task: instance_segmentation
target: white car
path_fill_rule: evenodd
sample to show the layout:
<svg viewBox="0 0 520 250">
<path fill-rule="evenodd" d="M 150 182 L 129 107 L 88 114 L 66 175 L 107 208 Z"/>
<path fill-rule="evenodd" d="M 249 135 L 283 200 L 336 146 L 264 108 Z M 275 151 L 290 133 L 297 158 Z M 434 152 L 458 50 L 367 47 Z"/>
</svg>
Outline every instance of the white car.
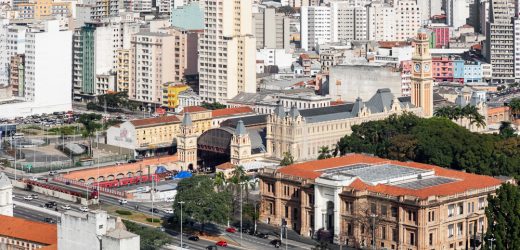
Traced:
<svg viewBox="0 0 520 250">
<path fill-rule="evenodd" d="M 68 205 L 62 205 L 61 208 L 66 210 L 70 210 L 72 208 Z"/>
<path fill-rule="evenodd" d="M 129 202 L 125 199 L 120 199 L 117 201 L 121 204 L 126 204 Z"/>
<path fill-rule="evenodd" d="M 25 199 L 23 200 L 33 200 L 33 197 L 30 195 L 22 197 Z"/>
<path fill-rule="evenodd" d="M 90 209 L 86 206 L 83 206 L 78 209 L 83 212 L 88 212 L 89 210 Z"/>
<path fill-rule="evenodd" d="M 168 209 L 164 209 L 164 212 L 168 214 L 173 214 L 174 213 L 172 208 L 166 208 Z"/>
</svg>

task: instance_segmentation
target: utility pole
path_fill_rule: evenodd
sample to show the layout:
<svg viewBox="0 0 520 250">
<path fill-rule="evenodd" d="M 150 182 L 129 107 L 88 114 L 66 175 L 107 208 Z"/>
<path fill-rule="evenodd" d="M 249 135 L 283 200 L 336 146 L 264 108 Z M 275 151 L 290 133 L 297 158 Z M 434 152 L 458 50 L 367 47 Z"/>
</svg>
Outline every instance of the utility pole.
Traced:
<svg viewBox="0 0 520 250">
<path fill-rule="evenodd" d="M 375 214 L 371 214 L 370 217 L 371 217 L 372 229 L 372 249 L 375 250 L 376 250 L 376 245 L 375 228 L 375 222 L 376 216 Z"/>
<path fill-rule="evenodd" d="M 182 201 L 177 202 L 179 203 L 181 207 L 180 220 L 180 240 L 181 248 L 183 248 L 183 221 L 182 217 L 183 209 L 183 204 L 186 202 Z"/>
</svg>

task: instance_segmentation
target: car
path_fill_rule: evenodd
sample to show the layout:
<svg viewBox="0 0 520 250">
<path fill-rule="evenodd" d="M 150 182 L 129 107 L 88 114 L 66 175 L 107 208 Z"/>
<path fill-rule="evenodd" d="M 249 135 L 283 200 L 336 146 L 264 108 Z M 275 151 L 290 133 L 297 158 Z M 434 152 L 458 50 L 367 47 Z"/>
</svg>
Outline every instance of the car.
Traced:
<svg viewBox="0 0 520 250">
<path fill-rule="evenodd" d="M 164 209 L 164 212 L 168 214 L 173 214 L 174 213 L 172 208 L 166 208 L 168 209 Z"/>
<path fill-rule="evenodd" d="M 78 209 L 83 212 L 88 212 L 89 210 L 90 209 L 86 206 L 82 206 Z"/>
<path fill-rule="evenodd" d="M 227 242 L 223 240 L 219 241 L 216 243 L 217 246 L 226 247 L 228 246 Z"/>
<path fill-rule="evenodd" d="M 57 206 L 57 202 L 53 201 L 49 201 L 51 202 L 47 202 L 53 206 Z"/>
<path fill-rule="evenodd" d="M 208 246 L 205 248 L 208 250 L 217 250 L 217 247 L 212 245 Z"/>
<path fill-rule="evenodd" d="M 30 196 L 34 199 L 38 199 L 39 196 L 37 194 L 33 194 Z"/>
<path fill-rule="evenodd" d="M 159 213 L 160 212 L 159 209 L 155 208 L 151 208 L 150 211 L 151 212 L 155 213 Z"/>
<path fill-rule="evenodd" d="M 29 179 L 32 181 L 38 181 L 39 180 L 38 177 L 37 177 L 34 176 Z"/>
<path fill-rule="evenodd" d="M 33 200 L 33 197 L 30 195 L 26 196 L 24 196 L 23 199 L 26 200 Z"/>
<path fill-rule="evenodd" d="M 199 241 L 199 237 L 196 235 L 192 235 L 188 237 L 189 240 L 194 241 Z"/>
<path fill-rule="evenodd" d="M 128 160 L 128 163 L 135 163 L 138 161 L 134 159 L 130 159 L 132 160 Z"/>
<path fill-rule="evenodd" d="M 120 199 L 117 201 L 121 204 L 126 204 L 129 202 L 125 199 Z"/>
<path fill-rule="evenodd" d="M 256 234 L 256 237 L 264 239 L 267 239 L 268 238 L 268 234 L 264 233 L 260 233 Z"/>
<path fill-rule="evenodd" d="M 277 248 L 279 248 L 280 247 L 282 243 L 280 239 L 277 239 L 273 240 L 269 243 L 272 245 L 276 247 Z"/>
<path fill-rule="evenodd" d="M 71 208 L 69 205 L 65 204 L 66 205 L 62 205 L 61 208 L 65 210 L 70 210 Z"/>
<path fill-rule="evenodd" d="M 45 218 L 44 217 L 44 222 L 54 224 L 57 222 L 52 218 L 47 218 L 49 217 Z"/>
<path fill-rule="evenodd" d="M 231 227 L 230 227 L 226 229 L 226 232 L 232 233 L 236 233 L 237 230 L 235 228 Z"/>
<path fill-rule="evenodd" d="M 53 176 L 58 174 L 57 171 L 53 171 L 55 170 L 49 172 L 49 176 Z"/>
</svg>

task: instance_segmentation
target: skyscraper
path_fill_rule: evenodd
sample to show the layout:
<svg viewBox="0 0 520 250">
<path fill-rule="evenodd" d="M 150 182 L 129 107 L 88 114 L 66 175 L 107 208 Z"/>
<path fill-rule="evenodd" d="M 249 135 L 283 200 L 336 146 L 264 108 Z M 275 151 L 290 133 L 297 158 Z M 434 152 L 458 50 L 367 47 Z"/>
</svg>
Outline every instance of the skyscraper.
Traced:
<svg viewBox="0 0 520 250">
<path fill-rule="evenodd" d="M 204 21 L 205 25 L 204 32 L 199 44 L 199 95 L 206 101 L 219 101 L 232 98 L 241 92 L 256 92 L 256 75 L 255 71 L 256 51 L 256 43 L 252 29 L 252 4 L 251 0 L 205 0 L 203 5 L 204 11 Z"/>
<path fill-rule="evenodd" d="M 432 66 L 432 58 L 429 49 L 429 39 L 427 30 L 420 29 L 415 40 L 416 44 L 414 52 L 412 56 L 413 66 L 413 73 L 411 78 L 412 82 L 411 101 L 416 107 L 423 107 L 423 115 L 430 118 L 433 114 L 433 89 Z"/>
<path fill-rule="evenodd" d="M 493 71 L 493 80 L 505 81 L 508 80 L 514 80 L 514 26 L 512 20 L 515 16 L 516 2 L 515 0 L 494 0 L 489 2 L 489 22 L 487 22 L 486 43 L 486 56 L 488 60 L 492 65 Z"/>
</svg>

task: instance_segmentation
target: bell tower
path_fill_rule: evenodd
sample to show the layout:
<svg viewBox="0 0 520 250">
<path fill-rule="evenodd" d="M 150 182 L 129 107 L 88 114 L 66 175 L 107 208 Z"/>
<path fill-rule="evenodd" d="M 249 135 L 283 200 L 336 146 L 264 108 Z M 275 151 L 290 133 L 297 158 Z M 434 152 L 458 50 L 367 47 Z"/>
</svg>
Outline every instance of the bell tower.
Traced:
<svg viewBox="0 0 520 250">
<path fill-rule="evenodd" d="M 415 40 L 415 49 L 412 58 L 413 66 L 413 73 L 411 79 L 412 83 L 411 90 L 411 100 L 412 104 L 423 109 L 423 114 L 425 117 L 429 117 L 433 116 L 433 89 L 432 66 L 432 60 L 429 48 L 428 31 L 424 29 L 420 29 Z"/>
<path fill-rule="evenodd" d="M 177 149 L 179 157 L 179 161 L 181 165 L 182 170 L 197 170 L 197 136 L 194 129 L 190 113 L 185 113 L 180 127 L 181 132 L 177 139 Z"/>
<path fill-rule="evenodd" d="M 235 132 L 232 137 L 231 141 L 230 146 L 231 153 L 230 158 L 231 163 L 235 165 L 239 165 L 243 163 L 251 160 L 251 143 L 249 135 L 242 120 L 239 120 L 237 124 Z"/>
</svg>

